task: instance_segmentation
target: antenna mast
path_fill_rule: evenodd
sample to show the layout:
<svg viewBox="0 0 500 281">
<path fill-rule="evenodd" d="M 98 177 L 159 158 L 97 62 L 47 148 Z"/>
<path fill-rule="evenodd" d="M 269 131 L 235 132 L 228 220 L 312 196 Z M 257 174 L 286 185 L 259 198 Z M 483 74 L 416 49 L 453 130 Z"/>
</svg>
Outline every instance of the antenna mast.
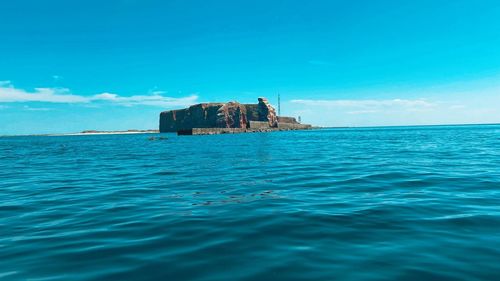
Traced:
<svg viewBox="0 0 500 281">
<path fill-rule="evenodd" d="M 281 116 L 280 109 L 280 94 L 278 91 L 278 116 Z"/>
</svg>

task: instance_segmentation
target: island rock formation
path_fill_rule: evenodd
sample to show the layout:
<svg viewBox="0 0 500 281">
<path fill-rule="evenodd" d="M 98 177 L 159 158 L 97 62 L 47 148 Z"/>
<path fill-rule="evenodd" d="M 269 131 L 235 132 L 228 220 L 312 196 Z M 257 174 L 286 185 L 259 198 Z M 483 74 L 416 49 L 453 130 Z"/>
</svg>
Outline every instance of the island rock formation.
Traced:
<svg viewBox="0 0 500 281">
<path fill-rule="evenodd" d="M 278 125 L 278 121 L 277 116 L 275 110 L 269 103 L 267 99 L 260 97 L 262 98 L 258 98 L 259 103 L 258 104 L 258 111 L 259 121 L 267 121 L 270 127 L 277 127 Z"/>
<path fill-rule="evenodd" d="M 241 104 L 235 101 L 224 103 L 205 103 L 197 104 L 185 109 L 174 110 L 161 112 L 159 126 L 160 132 L 176 132 L 184 134 L 189 134 L 195 129 L 204 129 L 203 132 L 210 132 L 209 128 L 218 129 L 225 129 L 237 132 L 264 130 L 282 129 L 286 130 L 310 128 L 310 125 L 303 125 L 298 123 L 295 118 L 277 116 L 276 111 L 266 98 L 260 97 L 257 104 Z M 224 132 L 224 130 L 213 130 L 219 132 Z"/>
<path fill-rule="evenodd" d="M 246 128 L 247 126 L 246 107 L 238 102 L 228 102 L 219 108 L 217 112 L 216 127 L 221 128 Z"/>
</svg>

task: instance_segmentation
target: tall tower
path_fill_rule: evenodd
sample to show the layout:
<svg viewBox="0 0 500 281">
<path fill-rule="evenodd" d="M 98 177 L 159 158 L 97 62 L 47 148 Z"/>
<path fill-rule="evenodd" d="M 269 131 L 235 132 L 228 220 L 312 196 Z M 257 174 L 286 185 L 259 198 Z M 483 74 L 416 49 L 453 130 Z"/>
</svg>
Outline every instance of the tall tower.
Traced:
<svg viewBox="0 0 500 281">
<path fill-rule="evenodd" d="M 278 116 L 281 116 L 280 107 L 280 94 L 278 91 Z"/>
</svg>

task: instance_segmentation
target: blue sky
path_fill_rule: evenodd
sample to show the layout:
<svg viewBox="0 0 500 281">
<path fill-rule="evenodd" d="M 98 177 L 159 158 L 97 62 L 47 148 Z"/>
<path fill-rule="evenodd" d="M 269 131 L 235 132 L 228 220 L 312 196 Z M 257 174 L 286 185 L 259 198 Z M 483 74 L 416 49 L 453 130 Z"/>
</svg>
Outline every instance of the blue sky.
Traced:
<svg viewBox="0 0 500 281">
<path fill-rule="evenodd" d="M 241 102 L 255 102 L 258 96 L 266 96 L 275 104 L 277 91 L 282 95 L 282 115 L 301 116 L 304 122 L 326 126 L 355 126 L 500 122 L 500 2 L 491 0 L 349 1 L 345 0 L 303 1 L 228 1 L 163 1 L 139 0 L 94 1 L 19 0 L 2 2 L 0 14 L 0 134 L 18 134 L 80 131 L 87 129 L 111 130 L 157 128 L 159 111 L 182 107 L 199 102 L 237 100 Z"/>
</svg>

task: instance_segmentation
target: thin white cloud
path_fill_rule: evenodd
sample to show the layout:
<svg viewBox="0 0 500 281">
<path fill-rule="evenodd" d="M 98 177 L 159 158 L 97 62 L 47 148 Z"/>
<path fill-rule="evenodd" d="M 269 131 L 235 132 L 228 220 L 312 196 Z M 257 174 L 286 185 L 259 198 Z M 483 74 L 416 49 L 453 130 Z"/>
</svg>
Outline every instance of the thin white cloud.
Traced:
<svg viewBox="0 0 500 281">
<path fill-rule="evenodd" d="M 32 91 L 27 91 L 23 89 L 19 89 L 14 87 L 9 81 L 2 81 L 0 84 L 0 102 L 39 102 L 62 103 L 81 103 L 88 102 L 87 98 L 80 96 L 71 94 L 68 89 L 62 88 L 36 88 Z"/>
<path fill-rule="evenodd" d="M 196 103 L 198 96 L 194 95 L 178 98 L 163 96 L 164 92 L 157 91 L 147 95 L 122 96 L 112 93 L 104 93 L 86 96 L 72 94 L 69 89 L 63 88 L 36 88 L 32 91 L 16 88 L 8 81 L 0 81 L 0 103 L 27 102 L 67 103 L 70 104 L 82 104 L 101 103 L 105 102 L 125 106 L 131 106 L 142 105 L 163 107 L 186 106 Z"/>
<path fill-rule="evenodd" d="M 94 95 L 93 99 L 96 100 L 117 101 L 116 100 L 118 99 L 118 95 L 105 92 L 107 93 L 103 93 L 95 95 Z"/>
<path fill-rule="evenodd" d="M 364 126 L 397 125 L 460 124 L 485 123 L 498 123 L 500 119 L 500 113 L 498 106 L 500 96 L 493 92 L 487 92 L 478 97 L 471 94 L 468 98 L 462 96 L 459 98 L 442 96 L 438 98 L 418 99 L 362 99 L 358 100 L 352 99 L 319 99 L 293 100 L 285 106 L 288 110 L 296 115 L 300 115 L 305 123 L 311 123 L 322 126 Z"/>
<path fill-rule="evenodd" d="M 300 104 L 308 106 L 340 107 L 361 108 L 379 108 L 390 107 L 409 108 L 420 107 L 427 108 L 431 107 L 436 106 L 436 104 L 423 99 L 407 100 L 409 99 L 399 99 L 377 100 L 322 100 L 302 99 L 297 100 L 291 100 L 292 103 Z"/>
<path fill-rule="evenodd" d="M 456 110 L 461 109 L 465 109 L 466 107 L 465 105 L 459 104 L 453 104 L 455 105 L 451 105 L 449 108 L 449 109 Z"/>
<path fill-rule="evenodd" d="M 36 107 L 24 106 L 23 109 L 29 111 L 49 111 L 53 110 L 52 108 L 48 108 Z"/>
<path fill-rule="evenodd" d="M 364 114 L 371 114 L 381 112 L 377 110 L 357 110 L 355 111 L 350 111 L 346 113 L 353 115 Z"/>
<path fill-rule="evenodd" d="M 136 95 L 127 97 L 123 97 L 116 94 L 110 93 L 104 93 L 95 95 L 90 99 L 93 101 L 106 101 L 127 106 L 141 105 L 158 106 L 166 107 L 173 106 L 183 106 L 190 105 L 197 102 L 198 96 L 196 95 L 186 96 L 188 97 L 176 98 L 166 97 L 162 95 L 162 92 L 154 92 L 150 95 Z"/>
<path fill-rule="evenodd" d="M 298 115 L 302 116 L 304 121 L 314 123 L 319 125 L 336 126 L 369 125 L 392 124 L 396 124 L 405 120 L 407 124 L 414 124 L 418 123 L 421 116 L 427 116 L 439 109 L 443 103 L 424 99 L 398 99 L 309 99 L 291 100 L 290 105 Z"/>
</svg>

